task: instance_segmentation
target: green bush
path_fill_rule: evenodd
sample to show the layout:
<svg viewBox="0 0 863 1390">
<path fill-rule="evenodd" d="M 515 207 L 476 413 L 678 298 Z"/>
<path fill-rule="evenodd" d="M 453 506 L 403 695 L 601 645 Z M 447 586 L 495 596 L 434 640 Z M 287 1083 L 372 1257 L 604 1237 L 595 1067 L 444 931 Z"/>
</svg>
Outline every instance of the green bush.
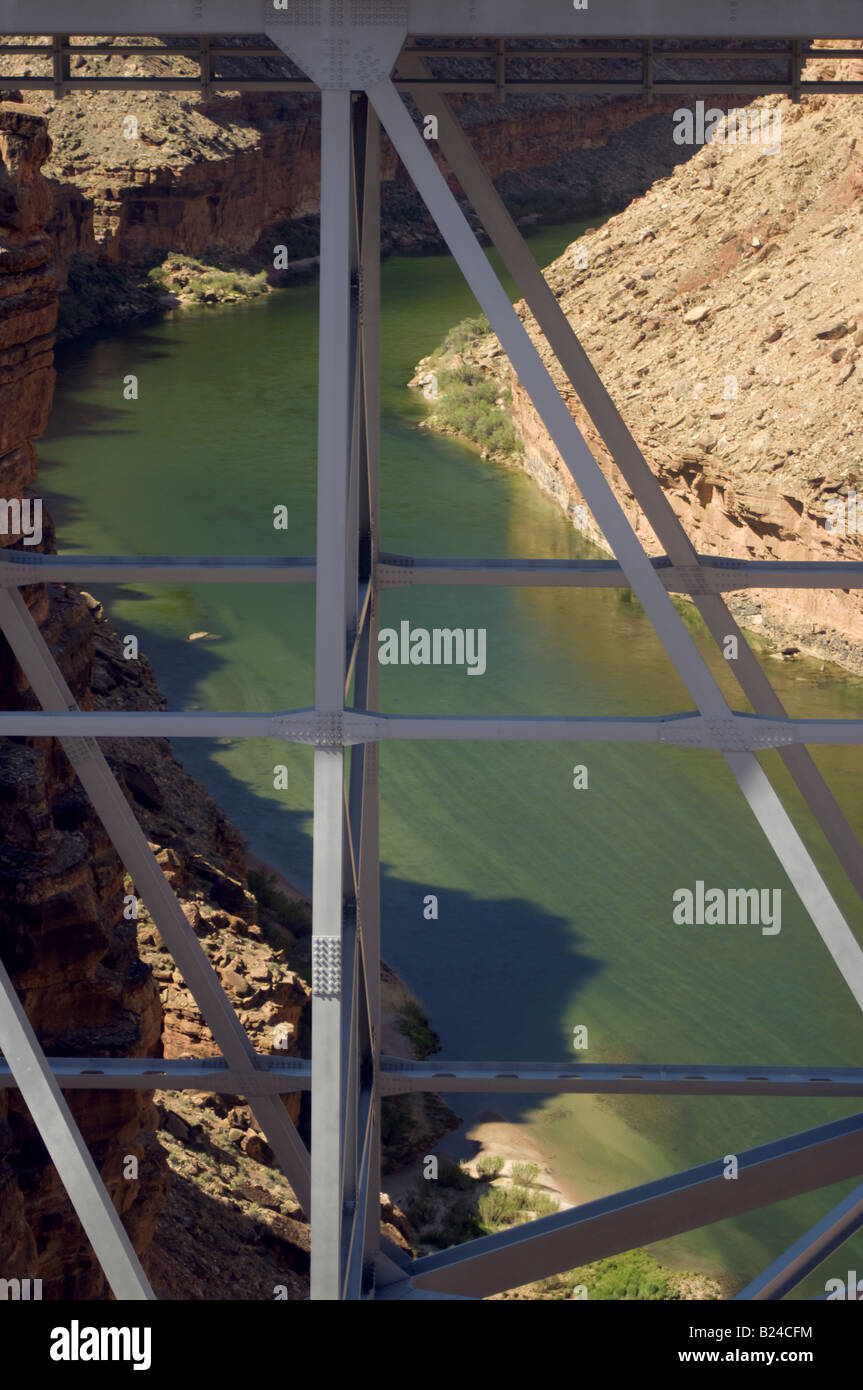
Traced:
<svg viewBox="0 0 863 1390">
<path fill-rule="evenodd" d="M 447 335 L 442 346 L 442 354 L 461 352 L 469 343 L 481 337 L 486 336 L 491 332 L 489 320 L 483 315 L 466 318 L 453 327 Z"/>
<path fill-rule="evenodd" d="M 275 874 L 254 869 L 247 871 L 247 885 L 261 907 L 275 915 L 281 924 L 293 930 L 309 930 L 311 923 L 309 906 L 302 899 L 290 899 L 278 889 Z"/>
<path fill-rule="evenodd" d="M 490 1155 L 482 1155 L 478 1160 L 476 1166 L 478 1175 L 483 1178 L 492 1179 L 498 1176 L 502 1171 L 504 1164 L 504 1160 L 502 1157 Z"/>
<path fill-rule="evenodd" d="M 386 1157 L 386 1167 L 391 1168 L 398 1167 L 412 1156 L 417 1140 L 417 1125 L 416 1118 L 408 1097 L 400 1096 L 389 1096 L 383 1098 L 381 1109 L 381 1141 Z"/>
<path fill-rule="evenodd" d="M 640 1301 L 644 1300 L 657 1301 L 674 1300 L 679 1298 L 679 1281 L 682 1276 L 664 1268 L 644 1249 L 624 1253 L 569 1272 L 562 1277 L 563 1296 L 568 1297 L 576 1285 L 586 1285 L 589 1300 Z"/>
<path fill-rule="evenodd" d="M 536 1218 L 552 1215 L 559 1210 L 559 1201 L 543 1193 L 531 1194 L 531 1208 Z"/>
<path fill-rule="evenodd" d="M 419 1005 L 413 1000 L 409 1000 L 403 1007 L 398 1016 L 397 1025 L 399 1032 L 410 1041 L 418 1058 L 425 1059 L 440 1050 L 440 1038 L 430 1027 L 428 1020 Z"/>
<path fill-rule="evenodd" d="M 523 1188 L 495 1187 L 479 1198 L 477 1205 L 481 1224 L 485 1233 L 526 1220 L 528 1211 L 532 1209 L 531 1199 L 533 1194 Z"/>
<path fill-rule="evenodd" d="M 463 1243 L 486 1233 L 478 1218 L 476 1211 L 470 1203 L 462 1199 L 449 1210 L 441 1220 L 436 1235 L 436 1242 L 444 1247 Z"/>
<path fill-rule="evenodd" d="M 539 1166 L 527 1163 L 513 1163 L 511 1171 L 511 1176 L 514 1182 L 520 1185 L 527 1186 L 531 1186 L 539 1175 Z"/>
<path fill-rule="evenodd" d="M 452 369 L 438 370 L 438 383 L 441 397 L 436 406 L 434 419 L 439 429 L 454 433 L 473 442 L 490 453 L 507 457 L 517 455 L 521 448 L 516 432 L 506 409 L 510 402 L 511 394 L 508 387 L 502 391 L 498 382 L 477 372 L 466 364 L 456 364 Z M 504 404 L 497 404 L 500 397 Z"/>
<path fill-rule="evenodd" d="M 266 270 L 254 273 L 239 269 L 206 264 L 195 258 L 171 252 L 162 264 L 148 271 L 147 278 L 151 286 L 162 291 L 179 292 L 196 303 L 204 303 L 208 295 L 253 297 L 266 292 Z M 181 271 L 186 283 L 181 285 L 177 277 Z"/>
<path fill-rule="evenodd" d="M 435 1216 L 435 1204 L 427 1182 L 421 1180 L 417 1185 L 415 1190 L 407 1200 L 404 1206 L 405 1215 L 412 1226 L 418 1231 L 429 1224 Z"/>
</svg>

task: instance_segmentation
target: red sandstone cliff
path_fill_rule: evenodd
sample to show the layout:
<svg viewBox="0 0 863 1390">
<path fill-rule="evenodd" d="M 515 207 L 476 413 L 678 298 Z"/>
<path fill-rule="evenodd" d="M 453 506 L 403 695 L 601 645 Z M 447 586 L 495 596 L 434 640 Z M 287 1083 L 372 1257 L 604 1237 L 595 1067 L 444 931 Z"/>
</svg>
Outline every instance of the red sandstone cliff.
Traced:
<svg viewBox="0 0 863 1390">
<path fill-rule="evenodd" d="M 273 231 L 289 243 L 292 259 L 314 254 L 316 232 L 302 222 L 316 217 L 319 204 L 319 117 L 316 97 L 281 93 L 221 95 L 205 102 L 189 92 L 74 92 L 58 101 L 49 92 L 33 91 L 25 99 L 49 118 L 54 150 L 44 170 L 52 185 L 55 206 L 51 224 L 62 286 L 72 265 L 146 270 L 172 252 L 200 258 L 240 259 L 253 269 L 272 268 Z M 661 96 L 649 104 L 640 98 L 520 96 L 502 105 L 488 99 L 455 99 L 476 150 L 516 211 L 582 215 L 620 208 L 687 154 L 672 142 L 662 115 L 677 99 Z M 438 237 L 388 142 L 384 138 L 382 167 L 385 203 L 384 236 L 388 247 L 433 245 Z M 80 54 L 72 58 L 72 76 L 196 76 L 198 66 L 185 58 L 149 56 L 95 60 Z M 47 58 L 4 58 L 4 70 L 21 76 L 45 73 Z M 133 55 L 137 46 L 159 40 L 130 39 L 126 51 Z M 132 302 L 113 311 L 131 313 L 145 306 Z"/>
<path fill-rule="evenodd" d="M 50 739 L 2 739 L 0 749 L 0 953 L 49 1055 L 160 1055 L 161 1010 L 153 979 L 138 957 L 133 923 L 123 923 L 123 870 L 107 836 L 85 799 L 58 743 Z M 35 483 L 36 461 L 32 441 L 43 429 L 53 394 L 52 335 L 58 306 L 50 238 L 43 233 L 51 198 L 39 170 L 50 149 L 44 121 L 35 112 L 0 104 L 0 380 L 4 407 L 0 429 L 0 491 L 5 499 L 26 497 Z M 97 1297 L 104 1294 L 104 1279 L 16 1091 L 0 1091 L 0 1246 L 3 1276 L 42 1278 L 45 1297 Z M 131 1092 L 73 1093 L 70 1105 L 137 1248 L 147 1251 L 166 1186 L 166 1167 L 154 1135 L 156 1114 L 150 1094 Z M 91 708 L 89 681 L 93 656 L 88 611 L 82 599 L 65 588 L 34 586 L 22 591 L 79 702 Z M 0 638 L 0 688 L 4 708 L 33 708 L 35 702 L 4 640 Z M 138 1181 L 125 1180 L 122 1171 L 126 1154 L 139 1159 Z M 50 523 L 38 549 L 52 549 Z M 11 546 L 17 538 L 4 534 L 0 542 Z"/>
</svg>

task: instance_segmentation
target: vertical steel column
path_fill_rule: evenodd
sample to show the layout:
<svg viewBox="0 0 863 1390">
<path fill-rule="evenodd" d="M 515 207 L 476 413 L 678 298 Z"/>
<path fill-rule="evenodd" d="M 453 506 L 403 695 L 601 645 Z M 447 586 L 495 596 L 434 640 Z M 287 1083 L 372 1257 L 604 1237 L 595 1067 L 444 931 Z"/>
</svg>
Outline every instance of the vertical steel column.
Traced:
<svg viewBox="0 0 863 1390">
<path fill-rule="evenodd" d="M 351 854 L 345 858 L 356 896 L 356 915 L 349 924 L 352 959 L 349 1046 L 345 1047 L 346 1114 L 343 1247 L 345 1254 L 344 1298 L 356 1300 L 372 1295 L 380 1238 L 379 1124 L 375 1054 L 376 1027 L 369 990 L 374 979 L 376 1000 L 379 988 L 377 807 L 376 751 L 359 744 L 350 749 L 348 824 Z M 373 591 L 372 553 L 376 549 L 371 492 L 373 474 L 377 491 L 378 454 L 377 363 L 379 246 L 379 126 L 364 94 L 354 106 L 354 258 L 358 279 L 357 352 L 354 403 L 354 438 L 348 524 L 348 556 L 364 594 L 368 593 L 363 627 L 356 648 L 353 709 L 368 710 L 370 685 L 377 699 L 377 636 L 372 609 Z M 366 925 L 372 950 L 367 952 Z"/>
<path fill-rule="evenodd" d="M 368 567 L 371 595 L 366 627 L 368 641 L 364 697 L 364 708 L 379 709 L 378 635 L 380 616 L 376 575 L 379 547 L 380 475 L 380 171 L 381 150 L 380 122 L 369 104 L 366 117 L 366 146 L 360 264 L 360 308 L 364 419 L 365 491 L 360 494 L 360 564 Z M 371 1038 L 373 1084 L 369 1163 L 368 1203 L 365 1226 L 365 1261 L 376 1260 L 380 1244 L 381 1144 L 380 1140 L 381 1100 L 378 1082 L 380 1055 L 380 890 L 379 811 L 379 744 L 365 745 L 363 773 L 364 785 L 359 877 L 360 925 Z"/>
<path fill-rule="evenodd" d="M 359 1133 L 360 1073 L 360 1011 L 366 1007 L 361 995 L 362 965 L 358 915 L 360 838 L 363 809 L 363 777 L 364 748 L 360 744 L 345 754 L 348 767 L 345 794 L 345 833 L 343 847 L 343 942 L 342 1077 L 344 1132 L 340 1201 L 343 1213 L 342 1262 L 355 1273 L 355 1292 L 346 1289 L 347 1273 L 343 1275 L 340 1298 L 358 1296 L 360 1264 L 351 1255 L 356 1249 L 358 1167 L 362 1137 Z M 349 371 L 348 391 L 351 413 L 349 467 L 347 488 L 345 594 L 347 672 L 343 691 L 346 700 L 352 679 L 358 692 L 363 681 L 359 661 L 363 639 L 358 639 L 359 603 L 359 530 L 358 501 L 364 469 L 364 422 L 362 416 L 362 366 L 360 352 L 360 302 L 359 273 L 365 139 L 366 98 L 352 98 L 350 211 L 351 217 Z"/>
<path fill-rule="evenodd" d="M 349 358 L 351 307 L 351 97 L 348 91 L 323 90 L 321 112 L 321 216 L 316 621 L 315 703 L 319 715 L 343 712 L 346 659 L 346 530 L 351 441 L 351 371 Z M 314 756 L 312 1091 L 311 1299 L 339 1300 L 342 1286 L 342 1212 L 344 1117 L 342 1043 L 343 858 L 345 838 L 344 791 L 344 747 L 317 747 Z"/>
</svg>

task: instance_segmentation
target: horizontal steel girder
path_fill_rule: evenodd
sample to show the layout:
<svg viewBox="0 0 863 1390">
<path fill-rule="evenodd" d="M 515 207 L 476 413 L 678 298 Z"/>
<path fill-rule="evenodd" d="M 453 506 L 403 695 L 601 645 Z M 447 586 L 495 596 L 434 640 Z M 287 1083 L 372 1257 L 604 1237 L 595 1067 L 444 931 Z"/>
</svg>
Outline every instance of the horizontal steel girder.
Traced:
<svg viewBox="0 0 863 1390">
<path fill-rule="evenodd" d="M 386 1095 L 429 1091 L 447 1093 L 536 1093 L 823 1096 L 855 1098 L 863 1094 L 863 1068 L 844 1067 L 688 1065 L 682 1064 L 583 1064 L 449 1061 L 445 1060 L 411 1061 L 388 1057 L 382 1060 L 381 1092 Z"/>
<path fill-rule="evenodd" d="M 279 713 L 139 712 L 62 712 L 34 711 L 0 712 L 0 736 L 77 738 L 108 737 L 209 738 L 278 738 L 319 748 L 336 748 L 384 740 L 509 741 L 640 743 L 735 752 L 754 751 L 793 745 L 851 745 L 863 742 L 863 720 L 777 719 L 737 712 L 726 718 L 685 713 L 648 717 L 416 716 L 358 712 L 317 713 L 311 709 Z"/>
<path fill-rule="evenodd" d="M 315 583 L 316 567 L 315 557 L 148 557 L 42 555 L 8 551 L 0 561 L 0 588 L 52 582 L 77 583 Z M 374 578 L 378 589 L 423 585 L 619 588 L 630 586 L 617 560 L 488 559 L 423 558 L 381 552 Z M 674 565 L 664 555 L 651 561 L 668 591 L 683 594 L 716 593 L 755 588 L 796 589 L 863 589 L 863 561 L 747 561 L 724 557 L 698 556 L 698 565 Z"/>
<path fill-rule="evenodd" d="M 381 554 L 377 584 L 382 588 L 439 585 L 536 587 L 629 588 L 629 582 L 616 560 L 477 559 L 427 559 Z M 762 562 L 699 556 L 699 565 L 675 565 L 662 556 L 651 561 L 668 591 L 690 595 L 758 588 L 797 589 L 854 589 L 863 587 L 863 562 Z"/>
<path fill-rule="evenodd" d="M 863 1170 L 863 1113 L 738 1153 L 738 1176 L 734 1180 L 724 1177 L 725 1159 L 719 1158 L 684 1171 L 473 1242 L 414 1261 L 405 1272 L 417 1289 L 459 1294 L 480 1298 L 757 1209 L 859 1175 Z"/>
<path fill-rule="evenodd" d="M 48 1065 L 61 1090 L 189 1090 L 241 1096 L 286 1094 L 310 1089 L 311 1065 L 306 1059 L 289 1058 L 281 1059 L 258 1054 L 256 1068 L 243 1070 L 232 1068 L 221 1058 L 205 1058 L 170 1060 L 158 1058 L 47 1058 Z M 17 1084 L 6 1061 L 0 1058 L 0 1088 L 14 1088 Z"/>
<path fill-rule="evenodd" d="M 0 588 L 12 588 L 39 583 L 130 583 L 134 582 L 199 583 L 315 583 L 315 557 L 264 557 L 230 556 L 220 557 L 146 556 L 73 556 L 6 552 L 0 561 Z"/>
<path fill-rule="evenodd" d="M 403 6 L 387 4 L 386 17 L 402 20 L 406 35 L 434 37 L 644 37 L 717 38 L 716 30 L 723 27 L 716 6 L 695 6 L 688 0 L 622 0 L 577 11 L 565 0 L 472 0 L 406 0 Z M 137 6 L 119 11 L 114 0 L 65 0 L 61 8 L 55 0 L 0 0 L 0 32 L 15 34 L 51 34 L 56 30 L 61 12 L 64 34 L 105 36 L 122 35 L 261 35 L 265 22 L 272 29 L 281 18 L 287 31 L 292 23 L 293 3 L 281 14 L 259 0 L 208 0 L 204 6 L 178 6 L 175 0 L 141 0 Z M 835 39 L 863 37 L 863 18 L 858 0 L 785 0 L 780 7 L 771 0 L 749 0 L 734 17 L 735 39 L 784 39 L 791 35 Z M 381 0 L 355 0 L 344 6 L 343 22 L 363 23 L 382 14 Z"/>
<path fill-rule="evenodd" d="M 644 81 L 536 81 L 529 79 L 507 80 L 505 90 L 511 94 L 523 93 L 592 96 L 598 95 L 639 96 L 649 91 L 656 95 L 704 96 L 726 93 L 730 96 L 806 95 L 808 89 L 820 95 L 830 94 L 857 95 L 863 92 L 863 82 L 843 81 L 836 82 L 804 80 L 798 83 L 770 80 L 756 82 L 687 79 L 655 82 L 648 88 Z M 201 91 L 201 78 L 115 78 L 72 78 L 60 84 L 62 92 L 101 91 Z M 314 94 L 319 90 L 313 82 L 298 80 L 260 80 L 234 78 L 207 82 L 209 93 L 260 92 L 290 92 L 296 94 Z M 394 81 L 394 87 L 409 94 L 415 88 L 424 86 L 447 95 L 500 95 L 500 86 L 494 81 L 453 80 L 427 81 Z M 0 89 L 31 90 L 56 90 L 58 84 L 51 78 L 20 78 L 0 75 Z"/>
<path fill-rule="evenodd" d="M 137 44 L 132 48 L 117 39 L 108 44 L 58 42 L 56 49 L 50 39 L 46 41 L 0 44 L 0 52 L 51 57 L 58 53 L 65 56 L 81 53 L 92 56 L 129 55 L 135 58 L 143 56 L 182 56 L 197 60 L 202 54 L 201 44 Z M 601 41 L 586 44 L 570 33 L 571 46 L 567 49 L 549 44 L 518 47 L 518 39 L 506 38 L 506 58 L 558 58 L 571 56 L 640 61 L 644 55 L 644 46 L 636 39 L 629 48 L 603 46 Z M 754 46 L 718 50 L 697 43 L 671 48 L 653 47 L 653 57 L 658 60 L 741 57 L 782 59 L 795 56 L 795 41 L 774 40 L 778 46 L 768 50 Z M 438 47 L 423 45 L 420 51 L 423 58 L 453 58 L 463 61 L 467 56 L 497 62 L 498 50 L 480 38 L 475 45 L 455 47 L 452 43 Z M 281 58 L 283 51 L 274 45 L 257 47 L 245 43 L 241 49 L 212 44 L 205 51 L 210 60 L 225 58 Z M 802 59 L 815 58 L 833 61 L 843 58 L 855 59 L 860 57 L 858 49 L 818 49 L 804 41 L 797 41 L 797 50 Z M 407 51 L 416 51 L 410 44 Z"/>
<path fill-rule="evenodd" d="M 468 1093 L 560 1093 L 593 1094 L 757 1095 L 857 1098 L 863 1095 L 863 1068 L 824 1066 L 742 1066 L 667 1064 L 586 1064 L 575 1066 L 559 1063 L 466 1062 L 445 1060 L 413 1061 L 384 1056 L 379 1067 L 380 1093 L 385 1096 L 415 1092 Z M 279 1058 L 258 1054 L 256 1069 L 243 1071 L 229 1067 L 222 1058 L 185 1059 L 137 1058 L 47 1058 L 51 1071 L 61 1090 L 192 1090 L 230 1095 L 288 1094 L 311 1089 L 311 1062 L 301 1058 Z M 7 1063 L 0 1057 L 0 1088 L 15 1088 L 17 1084 Z"/>
</svg>

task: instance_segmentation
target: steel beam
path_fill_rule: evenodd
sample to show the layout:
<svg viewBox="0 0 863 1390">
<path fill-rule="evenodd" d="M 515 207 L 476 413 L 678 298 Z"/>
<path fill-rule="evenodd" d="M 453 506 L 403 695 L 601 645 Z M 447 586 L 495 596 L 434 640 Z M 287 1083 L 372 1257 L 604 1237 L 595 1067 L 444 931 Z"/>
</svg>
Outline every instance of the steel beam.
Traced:
<svg viewBox="0 0 863 1390">
<path fill-rule="evenodd" d="M 736 1301 L 775 1301 L 781 1299 L 796 1286 L 863 1226 L 863 1185 L 860 1185 L 736 1296 Z"/>
<path fill-rule="evenodd" d="M 851 1098 L 863 1096 L 863 1068 L 829 1066 L 752 1066 L 584 1063 L 576 1067 L 559 1062 L 465 1062 L 449 1060 L 410 1061 L 388 1056 L 379 1059 L 380 1095 L 432 1092 L 449 1093 L 711 1095 L 740 1095 Z M 171 1060 L 159 1058 L 45 1058 L 60 1090 L 192 1090 L 239 1096 L 287 1094 L 311 1089 L 311 1062 L 301 1058 L 280 1058 L 257 1054 L 255 1069 L 233 1070 L 221 1057 Z M 0 1088 L 14 1089 L 18 1084 L 7 1061 L 0 1059 Z"/>
<path fill-rule="evenodd" d="M 408 1061 L 388 1056 L 382 1061 L 382 1091 L 385 1095 L 423 1092 L 532 1094 L 539 1093 L 681 1095 L 735 1095 L 833 1097 L 855 1098 L 863 1094 L 863 1068 L 841 1067 L 689 1065 L 640 1063 L 636 1064 L 587 1063 L 575 1065 L 558 1063 L 453 1061 L 447 1060 Z"/>
<path fill-rule="evenodd" d="M 336 715 L 344 709 L 348 503 L 351 444 L 351 188 L 352 126 L 350 92 L 329 90 L 322 93 L 321 126 L 321 228 L 317 528 L 315 709 Z M 342 1209 L 345 1122 L 343 1056 L 345 973 L 342 953 L 344 929 L 343 864 L 345 838 L 343 745 L 338 744 L 315 751 L 314 769 L 312 1077 L 313 1081 L 312 1129 L 311 1298 L 340 1300 L 343 1286 Z"/>
<path fill-rule="evenodd" d="M 703 715 L 723 720 L 730 716 L 729 706 L 630 525 L 607 480 L 592 455 L 450 189 L 391 81 L 385 78 L 370 85 L 367 91 L 396 149 L 500 341 L 540 417 L 622 567 L 684 685 Z M 754 754 L 726 754 L 726 760 L 744 796 L 859 1007 L 863 1010 L 863 951 Z"/>
<path fill-rule="evenodd" d="M 380 1137 L 376 1057 L 379 1010 L 379 855 L 377 839 L 377 748 L 364 745 L 352 749 L 347 800 L 348 860 L 355 893 L 356 920 L 353 925 L 354 956 L 346 1067 L 346 1123 L 342 1298 L 353 1301 L 368 1297 L 373 1291 L 374 1272 L 380 1256 Z M 354 441 L 348 537 L 348 564 L 361 587 L 358 632 L 351 651 L 346 687 L 355 668 L 354 709 L 367 711 L 370 695 L 378 697 L 374 556 L 377 552 L 377 500 L 379 461 L 378 347 L 380 236 L 380 126 L 365 97 L 360 97 L 354 111 L 354 270 L 357 276 L 356 389 L 354 400 Z"/>
<path fill-rule="evenodd" d="M 239 1096 L 286 1094 L 311 1089 L 311 1064 L 302 1058 L 278 1058 L 256 1053 L 255 1068 L 232 1069 L 223 1058 L 174 1059 L 150 1058 L 45 1058 L 60 1090 L 192 1090 Z M 18 1084 L 7 1062 L 0 1058 L 0 1088 L 14 1088 Z"/>
<path fill-rule="evenodd" d="M 617 588 L 629 587 L 629 581 L 616 560 L 486 559 L 436 559 L 381 553 L 376 580 L 380 588 L 457 585 L 461 586 Z M 675 565 L 664 556 L 650 558 L 667 591 L 690 595 L 759 588 L 796 589 L 863 589 L 863 562 L 763 562 L 696 556 L 693 564 Z"/>
<path fill-rule="evenodd" d="M 58 737 L 78 740 L 106 737 L 237 738 L 281 738 L 288 742 L 324 749 L 390 740 L 441 740 L 657 743 L 729 752 L 754 751 L 797 744 L 851 745 L 863 742 L 863 720 L 776 719 L 736 712 L 718 720 L 687 712 L 661 716 L 554 717 L 550 716 L 434 716 L 388 715 L 353 708 L 338 716 L 307 710 L 260 714 L 192 712 L 0 712 L 0 736 Z"/>
<path fill-rule="evenodd" d="M 738 656 L 729 666 L 757 713 L 784 718 L 784 707 L 720 593 L 719 575 L 712 567 L 708 575 L 679 518 L 583 348 L 567 318 L 445 99 L 432 96 L 424 106 L 438 117 L 441 149 L 478 213 L 552 349 L 676 571 L 686 576 L 685 587 L 721 650 L 728 636 L 736 638 Z M 780 755 L 856 891 L 863 899 L 863 847 L 807 749 L 793 746 Z M 415 52 L 403 55 L 401 67 L 411 75 L 427 75 L 426 63 Z M 810 865 L 806 866 L 813 904 L 821 894 Z"/>
<path fill-rule="evenodd" d="M 16 588 L 36 583 L 253 583 L 272 584 L 316 582 L 315 557 L 147 557 L 32 555 L 7 550 L 0 562 L 0 587 Z M 439 559 L 380 552 L 374 576 L 379 589 L 413 585 L 484 585 L 488 586 L 622 588 L 630 583 L 616 560 L 486 559 Z M 651 558 L 651 563 L 668 591 L 686 594 L 716 593 L 754 588 L 801 589 L 863 589 L 863 561 L 749 561 L 696 554 L 694 563 L 674 564 L 665 556 Z"/>
<path fill-rule="evenodd" d="M 256 1053 L 202 947 L 196 937 L 97 743 L 92 738 L 59 739 L 82 785 L 132 879 L 228 1064 L 237 1071 L 254 1070 Z M 0 591 L 0 627 L 37 698 L 47 711 L 76 710 L 75 701 L 23 599 L 18 591 Z M 308 1211 L 309 1191 L 309 1156 L 282 1102 L 276 1097 L 252 1098 L 249 1104 L 303 1208 Z"/>
<path fill-rule="evenodd" d="M 0 1042 L 5 1064 L 12 1074 L 115 1297 L 120 1300 L 153 1300 L 155 1296 L 142 1267 L 30 1023 L 4 965 L 0 961 Z"/>
<path fill-rule="evenodd" d="M 738 1153 L 738 1176 L 734 1181 L 724 1177 L 725 1159 L 715 1160 L 533 1222 L 413 1262 L 404 1273 L 418 1289 L 482 1297 L 739 1215 L 858 1175 L 863 1169 L 863 1115 L 859 1114 Z"/>
<path fill-rule="evenodd" d="M 405 0 L 404 6 L 389 5 L 390 12 L 403 14 L 406 33 L 418 37 L 673 38 L 716 39 L 716 27 L 722 28 L 714 7 L 693 7 L 689 0 L 625 0 L 576 12 L 567 4 L 538 4 L 533 0 Z M 175 0 L 144 0 L 136 10 L 123 13 L 121 22 L 113 0 L 65 0 L 62 11 L 63 31 L 78 35 L 113 36 L 120 21 L 125 35 L 259 35 L 265 26 L 290 17 L 290 10 L 280 14 L 258 0 L 207 0 L 206 5 L 178 8 Z M 735 39 L 786 39 L 791 35 L 838 39 L 863 37 L 863 20 L 857 0 L 786 0 L 781 9 L 770 0 L 751 0 L 734 19 Z M 58 25 L 58 0 L 0 0 L 0 33 L 52 34 Z M 368 22 L 365 16 L 381 12 L 380 0 L 353 0 L 345 16 L 347 24 Z"/>
<path fill-rule="evenodd" d="M 365 628 L 364 677 L 361 692 L 362 708 L 374 710 L 379 704 L 380 692 L 378 653 L 379 615 L 378 576 L 380 501 L 380 306 L 381 216 L 380 201 L 381 133 L 377 113 L 367 104 L 366 116 L 363 213 L 360 231 L 360 340 L 362 359 L 365 493 L 361 493 L 360 562 L 369 572 L 369 605 Z M 376 742 L 366 743 L 363 761 L 363 812 L 359 853 L 359 887 L 358 918 L 364 970 L 369 1038 L 369 1063 L 373 1081 L 372 1104 L 368 1128 L 368 1171 L 363 1258 L 365 1275 L 380 1268 L 384 1259 L 380 1247 L 381 1120 L 379 1079 L 381 1002 L 380 995 L 381 955 L 379 807 L 379 748 Z"/>
<path fill-rule="evenodd" d="M 797 51 L 803 59 L 819 59 L 859 58 L 859 49 L 817 49 L 800 40 L 778 41 L 773 49 L 733 47 L 733 41 L 722 39 L 723 48 L 691 47 L 654 48 L 655 58 L 669 60 L 684 57 L 689 59 L 746 58 L 757 60 L 790 58 Z M 572 46 L 567 49 L 556 46 L 543 47 L 537 40 L 532 47 L 505 47 L 506 58 L 552 58 L 593 57 L 641 62 L 644 50 L 641 44 L 629 48 L 600 46 L 585 43 L 571 34 Z M 182 56 L 197 60 L 200 52 L 199 45 L 125 45 L 120 38 L 111 44 L 67 43 L 61 44 L 62 51 L 71 55 L 109 56 L 116 55 L 132 58 L 143 56 Z M 481 43 L 475 46 L 449 47 L 423 45 L 419 51 L 424 58 L 496 59 L 497 53 Z M 263 46 L 223 47 L 213 44 L 210 50 L 211 58 L 283 58 L 283 51 L 277 45 Z M 53 49 L 50 43 L 0 44 L 0 53 L 36 56 L 51 58 Z M 504 46 L 519 41 L 503 39 Z"/>
<path fill-rule="evenodd" d="M 79 556 L 32 554 L 6 550 L 0 559 L 0 587 L 18 587 L 39 583 L 157 583 L 315 583 L 315 557 L 191 557 Z"/>
<path fill-rule="evenodd" d="M 571 79 L 556 81 L 525 79 L 507 80 L 506 90 L 509 95 L 532 94 L 593 96 L 597 95 L 630 96 L 655 95 L 753 97 L 768 95 L 800 97 L 810 91 L 815 94 L 859 95 L 863 90 L 863 81 L 805 81 L 799 84 L 778 80 L 745 81 L 698 80 L 690 78 L 655 82 L 648 88 L 642 80 L 595 81 Z M 64 85 L 64 92 L 87 91 L 184 91 L 202 93 L 201 78 L 105 78 L 70 78 Z M 317 94 L 318 86 L 308 80 L 261 80 L 233 78 L 210 81 L 208 94 L 246 92 Z M 499 89 L 494 80 L 428 79 L 423 81 L 394 81 L 397 90 L 409 93 L 418 88 L 447 95 L 498 95 Z M 0 74 L 0 90 L 54 90 L 54 81 L 47 77 L 20 77 Z"/>
</svg>

